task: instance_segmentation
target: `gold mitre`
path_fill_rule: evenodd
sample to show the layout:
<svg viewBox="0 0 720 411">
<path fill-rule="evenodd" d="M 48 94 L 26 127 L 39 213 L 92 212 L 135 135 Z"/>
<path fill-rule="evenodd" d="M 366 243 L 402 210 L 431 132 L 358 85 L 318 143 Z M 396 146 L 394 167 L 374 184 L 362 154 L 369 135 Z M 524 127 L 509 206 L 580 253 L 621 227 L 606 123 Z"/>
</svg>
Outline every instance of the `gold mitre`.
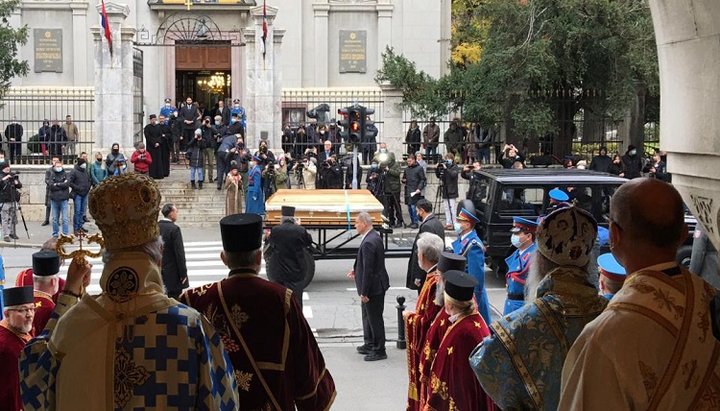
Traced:
<svg viewBox="0 0 720 411">
<path fill-rule="evenodd" d="M 129 173 L 124 175 L 109 177 L 92 190 L 89 195 L 89 209 L 103 235 L 106 250 L 113 250 L 141 245 L 156 239 L 159 235 L 158 217 L 161 195 L 157 184 L 147 176 L 135 173 Z"/>
</svg>

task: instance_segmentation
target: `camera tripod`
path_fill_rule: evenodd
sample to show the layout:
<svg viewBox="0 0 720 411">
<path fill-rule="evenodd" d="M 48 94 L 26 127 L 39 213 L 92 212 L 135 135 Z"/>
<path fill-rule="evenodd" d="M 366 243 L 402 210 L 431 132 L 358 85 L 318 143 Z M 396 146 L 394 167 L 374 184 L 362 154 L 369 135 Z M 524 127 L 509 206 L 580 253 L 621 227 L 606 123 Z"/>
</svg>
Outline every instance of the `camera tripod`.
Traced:
<svg viewBox="0 0 720 411">
<path fill-rule="evenodd" d="M 452 211 L 451 203 L 449 198 L 443 198 L 446 197 L 446 186 L 443 179 L 441 178 L 436 194 L 435 200 L 433 206 L 433 211 L 439 215 L 441 205 L 444 205 L 449 211 L 449 215 L 451 216 L 451 220 L 446 222 L 446 224 L 454 224 L 455 220 L 455 216 L 453 216 Z"/>
<path fill-rule="evenodd" d="M 15 242 L 17 236 L 16 232 L 17 220 L 17 216 L 18 210 L 28 239 L 30 239 L 29 231 L 26 222 L 22 209 L 15 195 L 17 191 L 15 187 L 15 177 L 10 180 L 7 184 L 11 185 L 10 190 L 10 195 L 11 199 L 10 206 L 10 223 L 12 224 L 11 231 L 11 236 Z M 3 208 L 7 203 L 0 203 L 0 214 Z"/>
</svg>

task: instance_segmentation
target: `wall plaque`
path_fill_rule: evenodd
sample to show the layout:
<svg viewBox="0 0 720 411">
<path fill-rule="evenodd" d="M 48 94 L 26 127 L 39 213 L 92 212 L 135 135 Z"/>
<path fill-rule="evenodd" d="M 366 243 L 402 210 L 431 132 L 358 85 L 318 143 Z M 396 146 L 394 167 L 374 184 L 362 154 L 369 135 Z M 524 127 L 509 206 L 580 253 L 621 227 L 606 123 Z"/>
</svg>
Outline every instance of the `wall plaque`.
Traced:
<svg viewBox="0 0 720 411">
<path fill-rule="evenodd" d="M 366 49 L 367 45 L 367 31 L 363 30 L 339 30 L 339 73 L 366 73 L 367 69 Z"/>
<path fill-rule="evenodd" d="M 41 72 L 53 72 L 62 73 L 63 69 L 62 40 L 62 29 L 34 29 L 34 70 L 36 73 Z"/>
</svg>

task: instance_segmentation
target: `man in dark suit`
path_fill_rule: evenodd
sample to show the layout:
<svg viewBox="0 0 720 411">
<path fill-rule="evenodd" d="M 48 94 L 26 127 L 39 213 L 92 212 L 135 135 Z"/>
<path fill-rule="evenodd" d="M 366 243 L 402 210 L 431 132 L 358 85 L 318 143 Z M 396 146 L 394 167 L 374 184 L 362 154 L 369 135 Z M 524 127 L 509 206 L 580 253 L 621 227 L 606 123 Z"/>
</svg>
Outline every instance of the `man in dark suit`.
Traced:
<svg viewBox="0 0 720 411">
<path fill-rule="evenodd" d="M 197 104 L 193 102 L 192 97 L 187 97 L 185 104 L 181 106 L 178 113 L 178 117 L 182 122 L 181 150 L 183 150 L 186 146 L 194 137 L 194 133 L 202 117 Z"/>
<path fill-rule="evenodd" d="M 308 268 L 308 260 L 313 258 L 312 253 L 308 254 L 309 248 L 312 243 L 312 238 L 305 228 L 296 223 L 294 216 L 296 207 L 282 206 L 281 211 L 281 224 L 272 228 L 270 235 L 266 240 L 267 248 L 265 253 L 267 260 L 267 274 L 269 280 L 291 289 L 301 308 L 303 289 Z"/>
<path fill-rule="evenodd" d="M 181 230 L 175 223 L 177 219 L 178 210 L 173 204 L 169 203 L 164 205 L 161 211 L 164 218 L 159 221 L 160 234 L 164 242 L 161 273 L 168 297 L 178 299 L 183 289 L 188 288 L 189 285 L 183 240 Z"/>
<path fill-rule="evenodd" d="M 406 287 L 410 289 L 415 289 L 419 292 L 426 277 L 427 273 L 420 268 L 418 264 L 417 253 L 417 242 L 421 233 L 428 232 L 435 234 L 445 241 L 445 232 L 442 224 L 432 212 L 432 205 L 427 199 L 421 199 L 416 203 L 417 213 L 420 220 L 419 231 L 414 241 L 411 254 L 406 277 Z"/>
<path fill-rule="evenodd" d="M 364 361 L 373 361 L 382 360 L 387 358 L 385 347 L 385 333 L 383 316 L 385 292 L 389 289 L 389 278 L 385 265 L 385 252 L 382 240 L 379 234 L 373 229 L 371 216 L 367 212 L 362 212 L 356 217 L 355 226 L 358 234 L 363 237 L 353 269 L 348 273 L 348 277 L 354 278 L 361 301 L 364 344 L 356 348 L 358 352 L 365 355 Z"/>
</svg>

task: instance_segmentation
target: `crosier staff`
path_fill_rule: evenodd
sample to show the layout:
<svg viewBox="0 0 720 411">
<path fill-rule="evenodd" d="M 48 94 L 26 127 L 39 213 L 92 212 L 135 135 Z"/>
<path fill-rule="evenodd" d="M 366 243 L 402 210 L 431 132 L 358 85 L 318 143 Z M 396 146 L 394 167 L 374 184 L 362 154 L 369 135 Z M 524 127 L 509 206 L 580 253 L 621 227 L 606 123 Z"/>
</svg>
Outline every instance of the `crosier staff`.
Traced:
<svg viewBox="0 0 720 411">
<path fill-rule="evenodd" d="M 61 234 L 56 245 L 56 251 L 62 260 L 71 259 L 71 267 L 75 266 L 79 269 L 93 266 L 88 262 L 87 258 L 97 258 L 101 256 L 104 249 L 104 241 L 101 235 L 98 233 L 88 236 L 81 232 L 78 236 Z M 85 289 L 90 280 L 89 269 L 87 275 L 83 275 L 81 279 L 74 278 L 74 283 L 70 284 L 70 269 L 69 269 L 65 287 L 63 291 L 68 291 L 68 293 L 79 298 L 85 293 Z M 100 246 L 99 250 L 95 252 L 83 247 L 84 240 L 88 244 L 94 243 Z M 68 253 L 65 249 L 65 245 L 72 245 L 77 238 L 78 249 Z"/>
</svg>

